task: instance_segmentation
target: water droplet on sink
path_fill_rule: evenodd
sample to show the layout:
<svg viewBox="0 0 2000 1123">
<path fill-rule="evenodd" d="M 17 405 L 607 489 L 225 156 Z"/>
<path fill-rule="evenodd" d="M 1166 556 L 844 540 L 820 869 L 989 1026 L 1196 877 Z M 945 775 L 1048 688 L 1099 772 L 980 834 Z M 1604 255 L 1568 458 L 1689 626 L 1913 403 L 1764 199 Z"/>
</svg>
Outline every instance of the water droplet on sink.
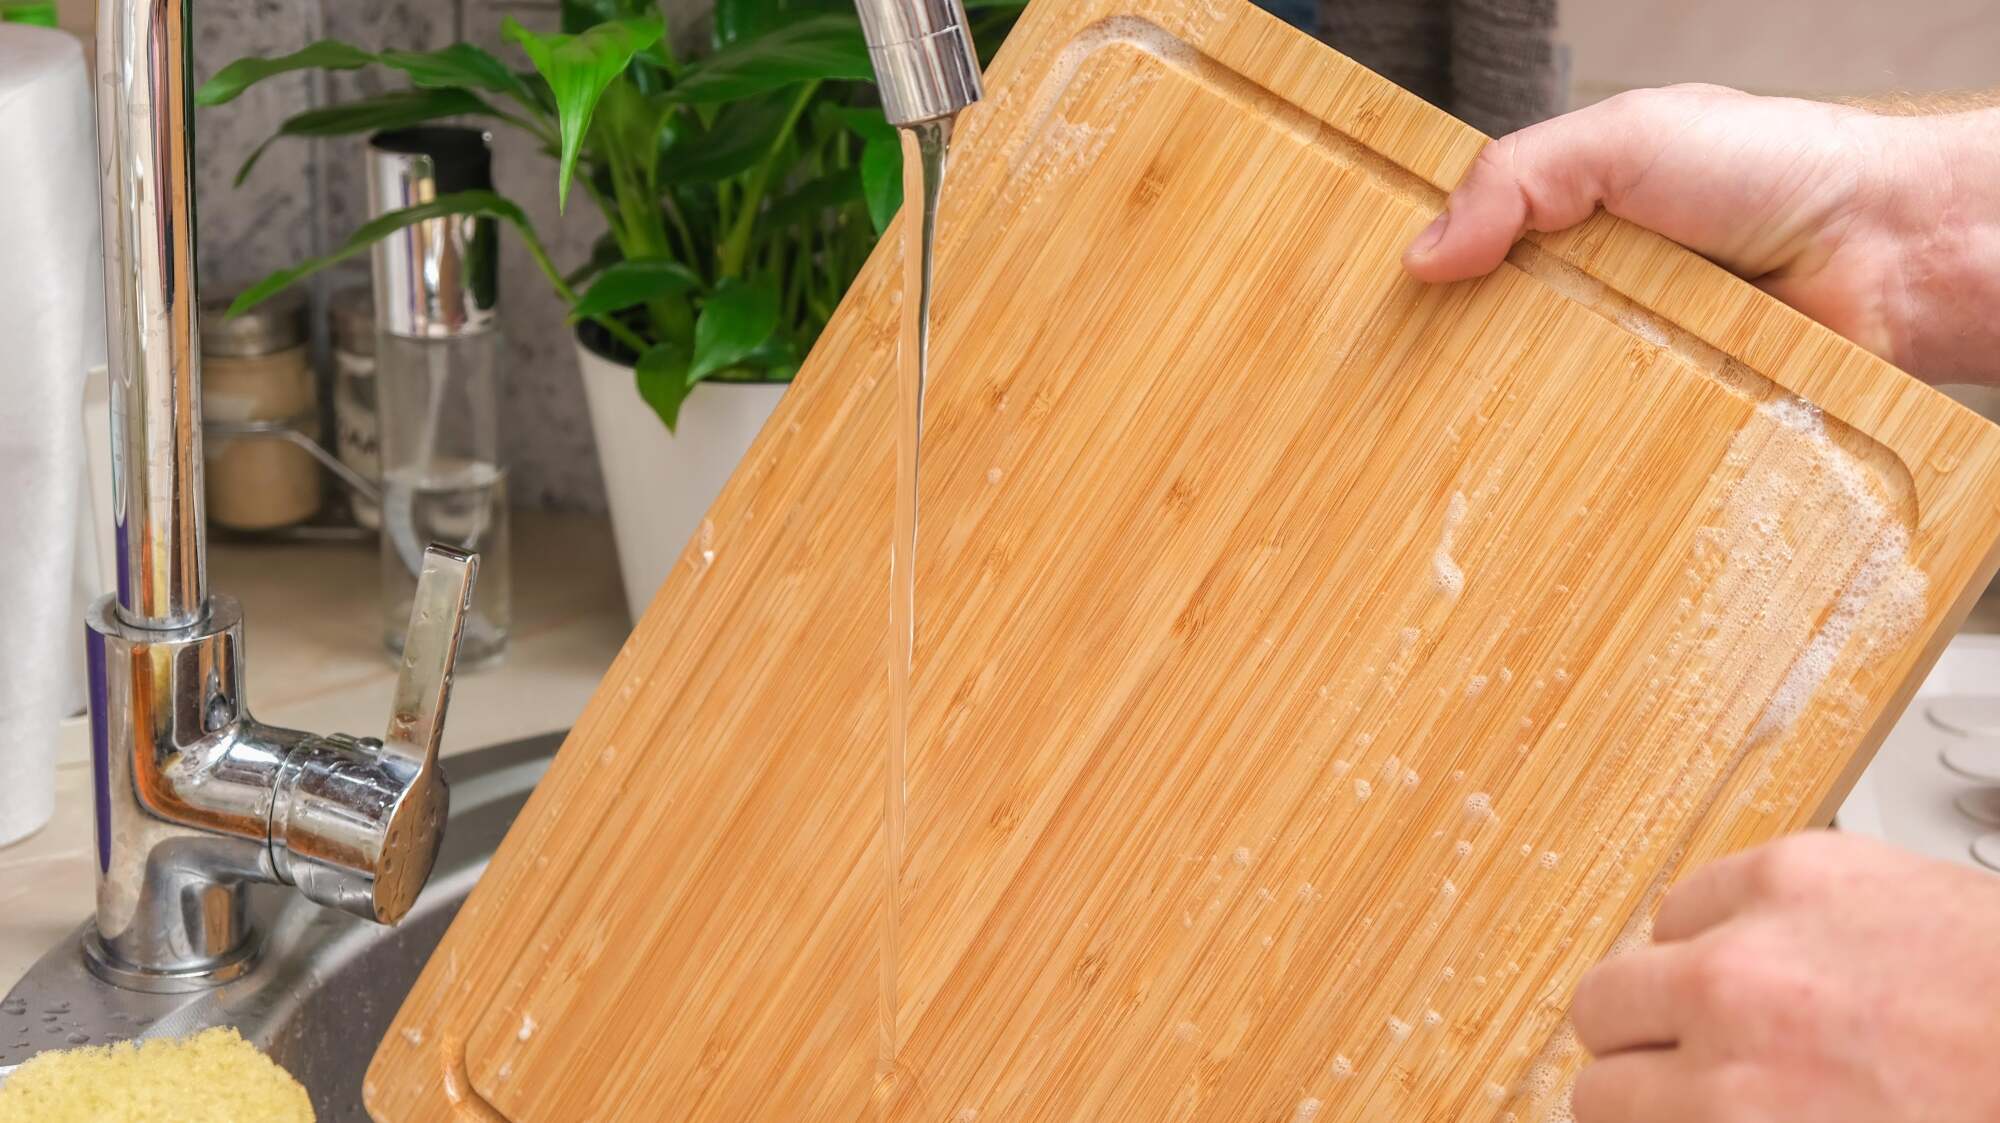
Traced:
<svg viewBox="0 0 2000 1123">
<path fill-rule="evenodd" d="M 81 1045 L 90 1042 L 90 1036 L 77 1032 L 73 1032 L 68 1035 L 66 1039 L 69 1044 L 76 1045 Z"/>
</svg>

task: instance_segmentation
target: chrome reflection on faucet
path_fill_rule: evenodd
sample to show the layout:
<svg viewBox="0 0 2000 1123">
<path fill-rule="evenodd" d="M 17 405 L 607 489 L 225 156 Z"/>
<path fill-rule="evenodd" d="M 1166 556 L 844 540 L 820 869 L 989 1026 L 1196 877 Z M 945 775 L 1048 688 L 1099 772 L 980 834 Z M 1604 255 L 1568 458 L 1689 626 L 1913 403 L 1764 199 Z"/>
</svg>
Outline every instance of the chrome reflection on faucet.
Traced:
<svg viewBox="0 0 2000 1123">
<path fill-rule="evenodd" d="M 122 621 L 110 597 L 95 605 L 89 623 L 98 867 L 96 932 L 84 948 L 94 971 L 108 981 L 142 990 L 177 991 L 225 982 L 250 967 L 257 946 L 245 920 L 245 882 L 288 884 L 320 904 L 390 925 L 407 913 L 428 876 L 441 839 L 449 792 L 437 758 L 462 623 L 476 577 L 477 557 L 434 546 L 428 551 L 385 736 L 381 740 L 315 735 L 262 724 L 249 714 L 243 695 L 241 612 L 232 598 L 213 597 L 205 624 L 177 630 L 144 629 Z"/>
<path fill-rule="evenodd" d="M 982 97 L 979 66 L 961 0 L 855 0 L 887 120 L 899 127 L 953 116 Z"/>
<path fill-rule="evenodd" d="M 85 960 L 100 978 L 133 989 L 172 993 L 218 985 L 247 971 L 258 953 L 244 903 L 251 881 L 291 885 L 320 903 L 388 924 L 402 918 L 427 879 L 441 839 L 448 793 L 436 758 L 460 633 L 477 570 L 476 556 L 435 547 L 427 551 L 386 737 L 380 741 L 281 729 L 255 721 L 245 701 L 241 610 L 232 598 L 207 594 L 205 577 L 190 89 L 190 0 L 101 0 L 98 18 L 99 147 L 105 245 L 114 490 L 117 510 L 118 591 L 95 604 L 87 617 L 98 891 L 95 930 L 85 941 Z"/>
</svg>

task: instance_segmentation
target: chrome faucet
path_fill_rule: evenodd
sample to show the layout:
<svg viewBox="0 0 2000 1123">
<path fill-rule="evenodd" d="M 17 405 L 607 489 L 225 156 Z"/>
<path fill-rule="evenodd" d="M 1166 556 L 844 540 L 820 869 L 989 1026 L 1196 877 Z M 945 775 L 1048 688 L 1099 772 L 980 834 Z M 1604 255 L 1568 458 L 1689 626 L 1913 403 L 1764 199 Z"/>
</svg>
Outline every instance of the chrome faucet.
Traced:
<svg viewBox="0 0 2000 1123">
<path fill-rule="evenodd" d="M 436 760 L 462 622 L 477 569 L 477 557 L 434 546 L 426 553 L 386 734 L 380 741 L 275 728 L 253 719 L 244 696 L 242 616 L 236 601 L 206 591 L 192 154 L 190 0 L 100 0 L 96 62 L 117 552 L 117 591 L 94 604 L 87 618 L 97 875 L 96 917 L 83 951 L 92 972 L 117 985 L 161 994 L 199 990 L 242 975 L 255 961 L 258 941 L 245 918 L 249 883 L 291 884 L 312 900 L 387 924 L 400 920 L 429 876 L 441 838 L 449 791 Z"/>
<path fill-rule="evenodd" d="M 903 127 L 953 116 L 982 97 L 979 66 L 961 0 L 855 0 L 886 116 L 892 125 Z"/>
</svg>

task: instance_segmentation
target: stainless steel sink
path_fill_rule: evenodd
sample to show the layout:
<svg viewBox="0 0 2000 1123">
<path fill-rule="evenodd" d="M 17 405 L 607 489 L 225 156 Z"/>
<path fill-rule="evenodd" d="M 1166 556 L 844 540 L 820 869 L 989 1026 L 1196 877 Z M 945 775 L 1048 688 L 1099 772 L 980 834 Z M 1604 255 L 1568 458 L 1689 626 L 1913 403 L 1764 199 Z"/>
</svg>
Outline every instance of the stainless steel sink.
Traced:
<svg viewBox="0 0 2000 1123">
<path fill-rule="evenodd" d="M 215 1026 L 235 1026 L 305 1085 L 322 1122 L 367 1120 L 360 1093 L 363 1074 L 391 1019 L 561 742 L 556 733 L 452 757 L 444 761 L 452 792 L 447 830 L 430 882 L 400 926 L 388 929 L 319 905 L 288 889 L 253 885 L 253 921 L 264 942 L 256 966 L 242 978 L 196 994 L 158 995 L 113 988 L 86 970 L 80 946 L 90 921 L 42 958 L 0 1002 L 0 1078 L 39 1051 L 149 1037 L 182 1036 Z"/>
</svg>

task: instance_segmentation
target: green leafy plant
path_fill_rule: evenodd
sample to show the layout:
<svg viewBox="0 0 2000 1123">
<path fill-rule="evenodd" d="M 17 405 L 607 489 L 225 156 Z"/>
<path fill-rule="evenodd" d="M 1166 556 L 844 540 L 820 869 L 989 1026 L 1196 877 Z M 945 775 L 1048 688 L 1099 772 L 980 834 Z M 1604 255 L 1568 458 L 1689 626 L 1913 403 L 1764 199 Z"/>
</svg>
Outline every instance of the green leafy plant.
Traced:
<svg viewBox="0 0 2000 1123">
<path fill-rule="evenodd" d="M 654 0 L 562 0 L 560 34 L 537 34 L 508 18 L 501 31 L 528 63 L 520 70 L 468 42 L 429 52 L 370 51 L 328 39 L 281 57 L 241 59 L 222 70 L 196 94 L 199 105 L 222 105 L 263 80 L 298 71 L 385 68 L 405 77 L 407 88 L 295 115 L 249 157 L 238 177 L 239 185 L 269 145 L 283 138 L 343 136 L 467 117 L 523 132 L 554 161 L 556 198 L 565 208 L 578 185 L 602 212 L 609 228 L 585 261 L 564 269 L 554 261 L 522 207 L 492 191 L 463 191 L 373 219 L 332 252 L 265 278 L 235 302 L 238 312 L 414 223 L 448 215 L 492 217 L 513 227 L 590 344 L 635 364 L 638 390 L 671 430 L 687 393 L 703 379 L 787 381 L 815 340 L 901 200 L 901 146 L 873 101 L 868 55 L 850 0 L 716 0 L 707 50 L 683 59 Z M 972 34 L 983 47 L 997 46 L 1025 0 L 971 0 Z"/>
</svg>

